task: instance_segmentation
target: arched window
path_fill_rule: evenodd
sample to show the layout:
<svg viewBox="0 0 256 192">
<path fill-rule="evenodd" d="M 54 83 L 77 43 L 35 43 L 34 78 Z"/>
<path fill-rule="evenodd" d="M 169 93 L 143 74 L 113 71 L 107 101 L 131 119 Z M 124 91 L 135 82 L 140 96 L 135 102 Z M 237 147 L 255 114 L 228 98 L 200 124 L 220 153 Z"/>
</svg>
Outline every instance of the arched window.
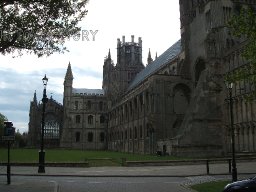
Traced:
<svg viewBox="0 0 256 192">
<path fill-rule="evenodd" d="M 93 117 L 94 116 L 90 115 L 88 117 L 88 124 L 93 124 Z"/>
<path fill-rule="evenodd" d="M 125 117 L 127 120 L 128 116 L 128 107 L 126 103 L 125 105 Z"/>
<path fill-rule="evenodd" d="M 88 134 L 88 142 L 93 142 L 93 134 L 94 133 L 90 132 Z"/>
<path fill-rule="evenodd" d="M 130 139 L 132 139 L 132 128 L 130 128 Z"/>
<path fill-rule="evenodd" d="M 99 103 L 99 110 L 102 111 L 103 109 L 103 102 L 101 100 Z"/>
<path fill-rule="evenodd" d="M 173 65 L 172 70 L 173 75 L 176 75 L 176 67 L 174 66 Z"/>
<path fill-rule="evenodd" d="M 76 115 L 76 123 L 80 123 L 81 119 L 81 116 L 80 115 Z"/>
<path fill-rule="evenodd" d="M 100 142 L 104 142 L 105 138 L 105 136 L 104 132 L 101 132 L 100 135 Z"/>
<path fill-rule="evenodd" d="M 78 101 L 75 101 L 75 110 L 78 110 L 78 105 L 79 105 Z"/>
<path fill-rule="evenodd" d="M 80 132 L 76 132 L 75 137 L 75 142 L 80 142 Z"/>
<path fill-rule="evenodd" d="M 91 101 L 87 101 L 87 109 L 90 110 L 91 108 Z"/>
<path fill-rule="evenodd" d="M 144 95 L 140 94 L 139 99 L 140 108 L 142 111 L 143 105 L 143 96 Z"/>
<path fill-rule="evenodd" d="M 132 115 L 133 109 L 132 105 L 132 101 L 130 101 L 130 115 Z"/>
<path fill-rule="evenodd" d="M 105 122 L 105 118 L 104 115 L 101 115 L 100 118 L 100 122 L 101 124 Z"/>
<path fill-rule="evenodd" d="M 134 107 L 136 111 L 137 108 L 137 98 L 135 96 L 134 101 Z"/>
<path fill-rule="evenodd" d="M 146 108 L 144 110 L 149 108 L 149 103 L 150 105 L 149 100 L 149 94 L 150 93 L 146 92 L 145 103 Z"/>
<path fill-rule="evenodd" d="M 197 85 L 197 83 L 201 75 L 202 71 L 206 70 L 205 69 L 205 63 L 203 59 L 198 59 L 195 65 L 195 85 Z"/>
<path fill-rule="evenodd" d="M 190 101 L 190 93 L 191 93 L 190 89 L 187 85 L 183 84 L 177 84 L 174 88 L 173 92 L 174 94 L 174 99 L 173 97 L 174 103 L 174 112 L 177 114 L 185 114 L 186 111 L 188 107 L 188 105 Z"/>
<path fill-rule="evenodd" d="M 231 46 L 230 45 L 230 40 L 228 39 L 226 39 L 226 47 L 228 50 Z"/>
<path fill-rule="evenodd" d="M 128 134 L 126 129 L 125 132 L 125 139 L 128 139 Z"/>
<path fill-rule="evenodd" d="M 146 126 L 146 136 L 149 137 L 150 127 L 149 123 L 147 123 Z"/>
<path fill-rule="evenodd" d="M 123 105 L 120 110 L 121 114 L 121 122 L 123 122 L 124 118 L 124 114 Z"/>
<path fill-rule="evenodd" d="M 137 127 L 134 127 L 134 138 L 137 139 Z"/>
</svg>

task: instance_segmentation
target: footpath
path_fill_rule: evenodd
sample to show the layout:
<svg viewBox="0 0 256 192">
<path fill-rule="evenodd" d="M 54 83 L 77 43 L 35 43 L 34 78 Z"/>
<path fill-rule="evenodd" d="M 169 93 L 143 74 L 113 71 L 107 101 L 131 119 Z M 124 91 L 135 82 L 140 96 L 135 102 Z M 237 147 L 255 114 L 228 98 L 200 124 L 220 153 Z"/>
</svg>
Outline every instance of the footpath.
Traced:
<svg viewBox="0 0 256 192">
<path fill-rule="evenodd" d="M 231 179 L 231 175 L 229 172 L 229 167 L 227 163 L 219 163 L 215 164 L 209 164 L 209 174 L 207 174 L 206 168 L 205 164 L 169 166 L 158 166 L 124 167 L 45 167 L 45 173 L 38 173 L 38 167 L 34 167 L 14 166 L 11 167 L 11 176 L 30 176 L 37 177 L 35 176 L 54 177 L 181 177 L 188 178 L 187 183 L 181 183 L 182 187 L 180 192 L 187 192 L 191 190 L 186 187 L 192 184 L 200 183 L 209 181 L 214 180 L 219 176 L 223 176 L 223 178 Z M 237 163 L 238 177 L 240 179 L 247 178 L 251 176 L 256 176 L 256 161 L 252 162 L 241 162 Z M 46 188 L 42 191 L 49 191 L 48 188 L 54 188 L 54 183 L 46 185 L 42 182 L 43 183 L 24 183 L 23 187 L 25 187 L 24 191 L 30 192 L 31 191 L 39 191 L 38 188 Z M 6 191 L 6 166 L 0 166 L 0 191 Z M 9 186 L 8 189 L 15 188 L 15 182 Z M 20 185 L 18 191 L 22 191 L 22 186 Z M 16 191 L 14 190 L 8 190 L 11 191 Z"/>
</svg>

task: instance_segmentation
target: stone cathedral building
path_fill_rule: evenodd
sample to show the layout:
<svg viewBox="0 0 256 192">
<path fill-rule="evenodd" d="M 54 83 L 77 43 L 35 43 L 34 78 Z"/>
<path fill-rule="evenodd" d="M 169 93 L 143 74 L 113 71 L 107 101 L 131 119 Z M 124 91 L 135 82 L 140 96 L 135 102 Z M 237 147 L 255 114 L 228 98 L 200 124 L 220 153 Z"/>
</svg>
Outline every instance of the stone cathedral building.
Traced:
<svg viewBox="0 0 256 192">
<path fill-rule="evenodd" d="M 63 105 L 53 100 L 52 95 L 46 104 L 45 119 L 45 136 L 44 134 L 45 142 L 45 146 L 48 147 L 59 147 L 60 143 L 60 136 L 62 132 L 63 122 Z M 28 144 L 30 146 L 39 147 L 40 145 L 41 126 L 42 114 L 42 110 L 43 104 L 39 102 L 38 103 L 36 91 L 34 94 L 33 100 L 30 103 L 29 121 L 29 125 Z"/>
<path fill-rule="evenodd" d="M 228 91 L 224 83 L 224 75 L 248 65 L 241 55 L 245 40 L 241 38 L 234 38 L 227 27 L 227 23 L 232 14 L 236 14 L 243 7 L 256 5 L 256 0 L 180 0 L 180 24 L 181 38 L 161 55 L 153 60 L 149 51 L 147 66 L 142 63 L 142 39 L 138 38 L 137 43 L 132 35 L 130 41 L 126 41 L 125 37 L 117 40 L 117 64 L 112 62 L 110 51 L 104 61 L 102 89 L 77 89 L 72 87 L 73 79 L 71 65 L 68 66 L 64 82 L 63 109 L 63 121 L 60 138 L 60 146 L 66 148 L 93 149 L 105 149 L 132 153 L 153 154 L 158 150 L 165 154 L 183 156 L 221 156 L 230 152 L 230 145 L 231 135 Z M 241 152 L 256 152 L 256 144 L 255 129 L 256 123 L 256 101 L 247 101 L 243 97 L 255 89 L 255 85 L 250 82 L 239 81 L 235 83 L 232 90 L 236 151 Z M 31 123 L 30 132 L 34 129 Z"/>
</svg>

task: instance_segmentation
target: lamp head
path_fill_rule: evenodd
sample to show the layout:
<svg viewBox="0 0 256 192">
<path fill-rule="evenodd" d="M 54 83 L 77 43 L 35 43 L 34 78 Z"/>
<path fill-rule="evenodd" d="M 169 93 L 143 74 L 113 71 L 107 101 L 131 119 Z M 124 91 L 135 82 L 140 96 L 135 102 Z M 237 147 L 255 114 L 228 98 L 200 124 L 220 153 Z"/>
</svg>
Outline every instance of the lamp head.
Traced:
<svg viewBox="0 0 256 192">
<path fill-rule="evenodd" d="M 48 86 L 47 85 L 48 79 L 46 76 L 46 73 L 43 79 L 42 79 L 44 87 Z"/>
<path fill-rule="evenodd" d="M 233 87 L 233 82 L 225 81 L 226 86 L 228 89 L 232 89 Z"/>
</svg>

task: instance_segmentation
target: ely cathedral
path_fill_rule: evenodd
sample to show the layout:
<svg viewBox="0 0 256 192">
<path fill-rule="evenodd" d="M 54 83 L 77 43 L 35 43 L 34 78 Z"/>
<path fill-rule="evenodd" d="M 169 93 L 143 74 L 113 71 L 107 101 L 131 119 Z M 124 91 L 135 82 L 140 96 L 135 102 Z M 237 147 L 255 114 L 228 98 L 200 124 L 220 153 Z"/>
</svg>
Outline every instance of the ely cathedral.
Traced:
<svg viewBox="0 0 256 192">
<path fill-rule="evenodd" d="M 195 157 L 220 156 L 225 155 L 231 151 L 231 139 L 230 102 L 229 91 L 224 84 L 224 75 L 246 67 L 248 63 L 242 56 L 242 51 L 246 40 L 232 36 L 227 25 L 228 20 L 243 7 L 256 5 L 256 0 L 180 0 L 180 24 L 181 38 L 161 55 L 153 59 L 149 52 L 146 66 L 142 61 L 142 39 L 135 40 L 133 35 L 128 42 L 124 37 L 117 39 L 117 64 L 113 63 L 110 51 L 104 60 L 102 89 L 78 89 L 73 86 L 73 77 L 72 67 L 69 62 L 64 80 L 63 106 L 50 98 L 46 107 L 45 142 L 49 147 L 53 146 L 65 148 L 88 150 L 106 150 L 145 154 L 154 154 L 158 151 L 164 154 Z M 235 140 L 236 152 L 256 152 L 256 103 L 245 99 L 246 95 L 255 90 L 255 84 L 251 82 L 240 81 L 233 84 L 232 93 Z M 30 107 L 29 140 L 31 146 L 38 146 L 40 142 L 41 118 L 42 105 L 37 102 L 36 93 Z"/>
</svg>

